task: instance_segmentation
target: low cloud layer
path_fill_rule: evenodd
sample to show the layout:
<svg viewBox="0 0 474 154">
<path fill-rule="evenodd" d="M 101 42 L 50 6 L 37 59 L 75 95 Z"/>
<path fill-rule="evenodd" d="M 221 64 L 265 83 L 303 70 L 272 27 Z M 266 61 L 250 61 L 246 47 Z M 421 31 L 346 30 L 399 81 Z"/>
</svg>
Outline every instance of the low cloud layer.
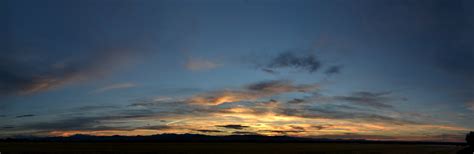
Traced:
<svg viewBox="0 0 474 154">
<path fill-rule="evenodd" d="M 295 84 L 289 81 L 281 80 L 270 80 L 243 85 L 240 89 L 206 92 L 182 98 L 162 97 L 135 100 L 131 105 L 122 107 L 94 106 L 85 106 L 79 111 L 85 114 L 67 114 L 58 119 L 15 125 L 3 125 L 12 133 L 26 131 L 56 136 L 80 134 L 102 135 L 125 134 L 129 135 L 167 133 L 194 133 L 228 135 L 279 135 L 302 136 L 338 136 L 350 138 L 361 136 L 371 136 L 377 140 L 383 132 L 390 131 L 397 133 L 407 134 L 422 130 L 435 135 L 441 132 L 458 133 L 466 130 L 465 128 L 453 126 L 426 123 L 415 115 L 394 110 L 395 106 L 381 105 L 396 99 L 390 96 L 391 92 L 354 92 L 346 96 L 327 96 L 323 99 L 315 99 L 311 97 L 297 98 L 288 101 L 284 101 L 275 96 L 287 93 L 314 94 L 314 90 L 319 90 L 319 84 Z M 194 102 L 196 97 L 203 97 L 202 102 Z M 217 98 L 227 98 L 216 104 Z M 343 133 L 357 133 L 358 136 L 348 135 Z M 318 98 L 323 96 L 317 94 Z"/>
</svg>

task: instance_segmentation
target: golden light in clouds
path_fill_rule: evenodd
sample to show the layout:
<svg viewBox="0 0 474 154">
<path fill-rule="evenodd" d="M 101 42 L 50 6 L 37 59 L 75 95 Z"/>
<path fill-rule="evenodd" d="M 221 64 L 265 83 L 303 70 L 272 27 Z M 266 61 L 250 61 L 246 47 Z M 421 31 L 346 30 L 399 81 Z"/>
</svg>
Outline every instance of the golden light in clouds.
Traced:
<svg viewBox="0 0 474 154">
<path fill-rule="evenodd" d="M 210 95 L 206 94 L 197 95 L 192 97 L 187 100 L 191 103 L 193 103 L 203 105 L 218 105 L 229 102 L 236 102 L 244 100 L 253 100 L 259 97 L 255 94 L 243 92 L 236 92 L 224 91 L 222 92 L 218 92 L 215 94 Z"/>
<path fill-rule="evenodd" d="M 324 119 L 309 119 L 296 117 L 280 116 L 272 114 L 262 115 L 238 114 L 231 115 L 229 114 L 223 114 L 221 115 L 192 119 L 171 124 L 169 129 L 159 129 L 161 130 L 149 129 L 117 130 L 97 130 L 93 131 L 83 130 L 61 131 L 53 131 L 48 134 L 52 136 L 69 136 L 77 134 L 84 134 L 102 136 L 109 136 L 118 134 L 127 136 L 160 134 L 165 133 L 174 133 L 178 134 L 191 133 L 195 133 L 219 135 L 230 135 L 237 131 L 246 132 L 251 132 L 259 134 L 272 136 L 285 135 L 305 137 L 315 137 L 322 136 L 343 137 L 348 134 L 353 134 L 362 135 L 368 139 L 382 140 L 386 139 L 377 136 L 389 136 L 398 137 L 391 139 L 406 140 L 426 140 L 431 138 L 427 136 L 408 135 L 410 134 L 418 134 L 420 131 L 433 136 L 445 132 L 463 132 L 468 130 L 458 127 L 438 125 L 425 125 L 419 124 L 399 125 L 380 123 L 371 123 L 367 122 L 363 123 L 346 120 Z M 239 129 L 230 129 L 217 126 L 236 124 L 249 127 Z M 195 130 L 217 130 L 222 132 L 206 133 L 199 132 Z M 315 127 L 317 126 L 325 126 L 323 127 Z M 352 138 L 350 136 L 346 138 Z"/>
<path fill-rule="evenodd" d="M 174 133 L 178 134 L 191 133 L 196 133 L 212 135 L 234 135 L 238 133 L 250 133 L 273 136 L 282 135 L 310 137 L 359 138 L 379 140 L 392 139 L 408 140 L 429 139 L 429 137 L 423 136 L 412 136 L 409 134 L 420 134 L 420 132 L 434 136 L 444 133 L 457 133 L 467 131 L 465 128 L 453 126 L 403 122 L 394 122 L 388 117 L 384 120 L 379 120 L 377 116 L 373 117 L 375 120 L 354 117 L 344 118 L 325 116 L 323 114 L 331 114 L 322 112 L 320 116 L 313 116 L 305 117 L 303 113 L 294 115 L 282 113 L 281 109 L 287 107 L 285 103 L 272 99 L 267 99 L 267 101 L 259 101 L 258 99 L 289 91 L 299 90 L 314 89 L 316 86 L 302 86 L 298 87 L 281 84 L 282 85 L 271 86 L 260 89 L 258 91 L 250 90 L 226 90 L 195 95 L 176 102 L 186 102 L 209 112 L 188 114 L 178 114 L 166 116 L 162 116 L 158 115 L 149 117 L 141 117 L 139 120 L 135 119 L 137 125 L 147 123 L 151 120 L 159 119 L 166 122 L 160 123 L 152 123 L 158 126 L 163 125 L 170 128 L 160 129 L 146 128 L 119 130 L 83 130 L 53 131 L 48 135 L 59 136 L 68 136 L 76 134 L 85 134 L 102 136 L 119 135 L 125 135 L 129 136 L 138 135 L 149 135 L 167 133 Z M 243 105 L 237 103 L 241 101 L 247 101 L 251 104 Z M 225 103 L 233 103 L 232 106 L 218 106 Z M 292 106 L 295 111 L 305 106 Z M 125 123 L 130 123 L 131 119 L 123 119 Z M 166 98 L 165 101 L 171 101 L 173 98 Z M 224 127 L 227 126 L 239 126 L 237 127 Z M 162 102 L 161 98 L 156 102 Z"/>
</svg>

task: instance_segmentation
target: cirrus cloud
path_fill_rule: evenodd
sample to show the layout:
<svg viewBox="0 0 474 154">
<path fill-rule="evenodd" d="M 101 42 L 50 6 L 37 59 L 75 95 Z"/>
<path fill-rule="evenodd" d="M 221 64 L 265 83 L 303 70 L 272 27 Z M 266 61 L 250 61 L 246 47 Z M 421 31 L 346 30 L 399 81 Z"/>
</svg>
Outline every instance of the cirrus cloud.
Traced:
<svg viewBox="0 0 474 154">
<path fill-rule="evenodd" d="M 185 68 L 192 71 L 199 71 L 210 70 L 218 67 L 219 65 L 216 63 L 209 60 L 203 59 L 194 58 L 190 58 L 186 61 Z"/>
<path fill-rule="evenodd" d="M 137 85 L 133 83 L 118 83 L 116 84 L 108 85 L 104 87 L 102 87 L 93 91 L 93 93 L 101 93 L 106 92 L 112 90 L 120 89 L 124 89 L 129 88 L 136 87 Z"/>
<path fill-rule="evenodd" d="M 474 101 L 471 101 L 466 103 L 467 109 L 472 110 L 470 111 L 474 111 Z"/>
</svg>

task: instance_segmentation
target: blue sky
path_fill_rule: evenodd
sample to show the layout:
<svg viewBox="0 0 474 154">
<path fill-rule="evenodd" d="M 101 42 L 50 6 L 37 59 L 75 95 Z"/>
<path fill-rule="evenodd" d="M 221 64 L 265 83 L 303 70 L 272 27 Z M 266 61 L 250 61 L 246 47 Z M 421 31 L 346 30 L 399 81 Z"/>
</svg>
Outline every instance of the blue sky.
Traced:
<svg viewBox="0 0 474 154">
<path fill-rule="evenodd" d="M 322 0 L 316 1 L 263 0 L 259 1 L 150 1 L 146 0 L 132 1 L 111 0 L 95 1 L 61 1 L 49 0 L 37 1 L 4 1 L 6 8 L 2 15 L 7 26 L 2 27 L 2 42 L 0 57 L 0 116 L 2 137 L 21 135 L 48 136 L 79 134 L 106 135 L 140 135 L 166 133 L 201 133 L 213 135 L 248 134 L 305 136 L 311 137 L 352 138 L 388 140 L 461 140 L 465 132 L 473 129 L 474 107 L 474 49 L 472 40 L 474 13 L 471 8 L 474 2 L 441 0 L 419 1 L 337 1 Z"/>
</svg>

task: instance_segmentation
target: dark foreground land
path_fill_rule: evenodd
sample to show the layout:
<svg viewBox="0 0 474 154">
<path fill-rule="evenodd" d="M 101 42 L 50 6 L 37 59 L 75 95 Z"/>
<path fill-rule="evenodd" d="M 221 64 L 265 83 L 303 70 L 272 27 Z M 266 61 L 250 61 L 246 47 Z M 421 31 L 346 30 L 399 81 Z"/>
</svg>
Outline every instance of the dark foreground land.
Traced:
<svg viewBox="0 0 474 154">
<path fill-rule="evenodd" d="M 90 153 L 94 154 L 107 153 L 175 153 L 183 154 L 192 153 L 236 153 L 249 154 L 254 153 L 258 154 L 273 153 L 290 153 L 303 154 L 322 153 L 329 154 L 336 153 L 340 154 L 363 153 L 377 154 L 381 153 L 396 154 L 444 154 L 455 153 L 464 146 L 449 145 L 403 144 L 350 143 L 98 143 L 76 142 L 60 143 L 62 142 L 4 142 L 0 144 L 0 150 L 1 154 L 16 153 Z"/>
</svg>

